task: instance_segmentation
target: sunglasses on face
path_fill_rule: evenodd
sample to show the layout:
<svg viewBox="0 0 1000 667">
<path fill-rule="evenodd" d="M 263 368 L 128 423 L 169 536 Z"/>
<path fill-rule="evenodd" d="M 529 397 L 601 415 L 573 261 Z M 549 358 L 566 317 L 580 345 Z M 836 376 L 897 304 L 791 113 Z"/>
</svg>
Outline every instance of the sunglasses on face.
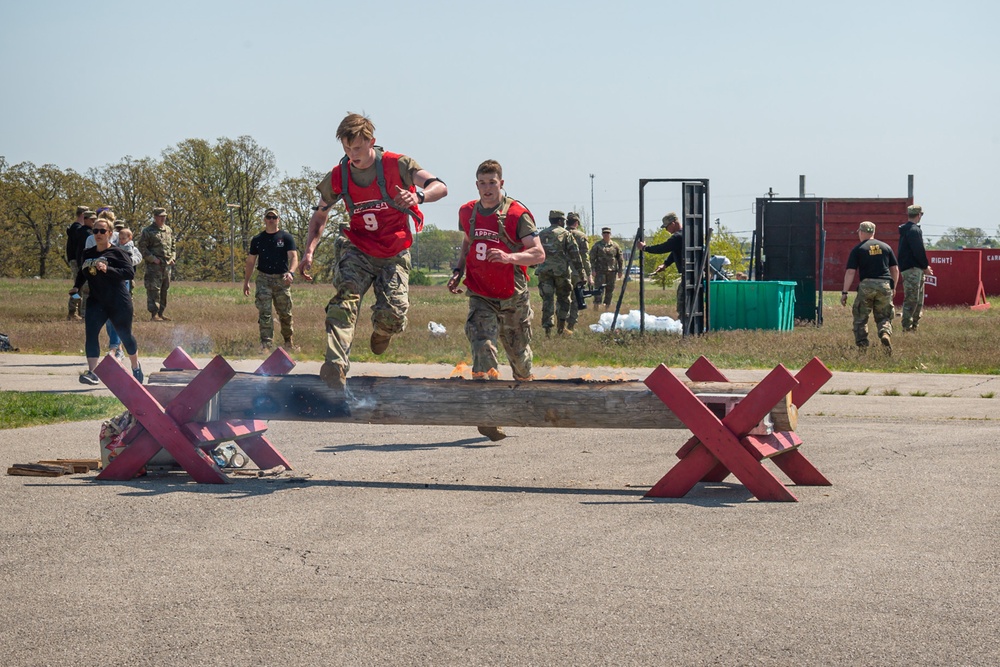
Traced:
<svg viewBox="0 0 1000 667">
<path fill-rule="evenodd" d="M 102 234 L 107 234 L 109 230 L 105 229 L 93 229 L 93 234 L 97 235 L 99 234 L 104 235 Z"/>
<path fill-rule="evenodd" d="M 275 220 L 279 217 L 275 215 L 268 215 L 264 217 L 266 218 L 265 219 L 271 220 Z"/>
</svg>

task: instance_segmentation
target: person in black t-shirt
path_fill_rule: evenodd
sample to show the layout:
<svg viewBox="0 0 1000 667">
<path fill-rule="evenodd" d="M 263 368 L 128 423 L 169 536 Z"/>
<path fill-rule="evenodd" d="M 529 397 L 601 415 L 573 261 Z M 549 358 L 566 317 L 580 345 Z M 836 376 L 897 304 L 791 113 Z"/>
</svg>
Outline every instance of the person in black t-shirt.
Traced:
<svg viewBox="0 0 1000 667">
<path fill-rule="evenodd" d="M 897 259 L 890 246 L 875 239 L 875 224 L 864 220 L 857 231 L 860 243 L 851 250 L 847 264 L 841 298 L 842 307 L 847 305 L 848 292 L 857 274 L 860 281 L 853 307 L 855 344 L 864 351 L 868 346 L 868 320 L 870 314 L 874 314 L 880 342 L 891 355 L 892 322 L 895 314 L 892 301 L 895 285 L 899 278 Z"/>
<path fill-rule="evenodd" d="M 250 280 L 256 266 L 257 271 L 255 301 L 259 314 L 260 347 L 266 351 L 272 347 L 274 328 L 271 308 L 277 313 L 286 350 L 293 351 L 297 350 L 293 340 L 292 300 L 290 290 L 298 264 L 298 255 L 294 237 L 286 231 L 279 229 L 280 216 L 275 208 L 268 208 L 264 214 L 265 231 L 252 238 L 245 265 L 243 291 L 244 295 L 250 296 Z"/>
<path fill-rule="evenodd" d="M 642 241 L 638 242 L 639 248 L 644 250 L 646 254 L 668 254 L 667 259 L 650 274 L 655 275 L 673 264 L 678 272 L 682 271 L 682 262 L 684 250 L 684 243 L 682 231 L 682 225 L 676 213 L 670 212 L 662 218 L 662 227 L 670 233 L 670 237 L 661 244 L 649 245 Z M 678 284 L 676 295 L 677 299 L 678 319 L 682 323 L 685 319 L 685 307 L 683 285 L 683 279 Z"/>
</svg>

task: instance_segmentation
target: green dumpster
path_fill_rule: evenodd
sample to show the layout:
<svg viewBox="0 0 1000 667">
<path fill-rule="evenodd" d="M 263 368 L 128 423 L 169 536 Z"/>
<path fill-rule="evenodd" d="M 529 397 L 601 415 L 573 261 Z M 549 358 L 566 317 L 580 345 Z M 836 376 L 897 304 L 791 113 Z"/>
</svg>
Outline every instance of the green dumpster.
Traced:
<svg viewBox="0 0 1000 667">
<path fill-rule="evenodd" d="M 753 329 L 780 330 L 792 330 L 794 325 L 795 281 L 719 281 L 710 281 L 710 328 L 718 330 Z"/>
</svg>

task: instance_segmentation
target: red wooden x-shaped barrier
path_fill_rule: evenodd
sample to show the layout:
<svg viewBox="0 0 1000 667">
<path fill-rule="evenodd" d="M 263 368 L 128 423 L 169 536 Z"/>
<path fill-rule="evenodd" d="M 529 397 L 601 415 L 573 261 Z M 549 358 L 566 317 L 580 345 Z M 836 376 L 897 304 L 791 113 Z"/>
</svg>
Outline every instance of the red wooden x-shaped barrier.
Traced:
<svg viewBox="0 0 1000 667">
<path fill-rule="evenodd" d="M 680 416 L 694 435 L 676 454 L 680 460 L 645 496 L 682 498 L 699 482 L 719 482 L 731 473 L 759 500 L 794 501 L 798 500 L 774 474 L 761 463 L 770 458 L 795 484 L 817 486 L 832 484 L 798 451 L 802 442 L 794 432 L 776 432 L 766 436 L 750 434 L 777 403 L 791 391 L 793 404 L 798 408 L 833 376 L 819 359 L 815 358 L 794 376 L 780 364 L 758 384 L 721 420 L 662 364 L 644 382 L 676 415 Z M 727 378 L 702 356 L 686 373 L 691 380 L 727 382 Z"/>
<path fill-rule="evenodd" d="M 291 465 L 262 434 L 267 430 L 266 422 L 259 420 L 228 420 L 201 422 L 195 420 L 209 402 L 235 374 L 235 370 L 220 356 L 216 357 L 164 407 L 152 394 L 115 360 L 108 356 L 96 367 L 95 373 L 139 422 L 125 434 L 125 447 L 97 477 L 97 479 L 122 481 L 134 478 L 161 448 L 165 449 L 195 481 L 206 483 L 225 483 L 230 480 L 206 452 L 224 441 L 236 441 L 249 458 L 262 469 L 282 465 L 291 470 Z M 294 363 L 283 350 L 277 349 L 255 373 L 263 375 L 286 374 Z M 197 366 L 183 350 L 176 348 L 163 364 L 170 369 L 197 370 Z"/>
</svg>

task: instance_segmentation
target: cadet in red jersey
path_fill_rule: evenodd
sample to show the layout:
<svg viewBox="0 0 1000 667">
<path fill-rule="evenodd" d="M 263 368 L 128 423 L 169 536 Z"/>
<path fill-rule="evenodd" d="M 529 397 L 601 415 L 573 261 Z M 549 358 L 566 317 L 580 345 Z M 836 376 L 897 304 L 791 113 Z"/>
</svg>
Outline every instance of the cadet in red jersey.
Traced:
<svg viewBox="0 0 1000 667">
<path fill-rule="evenodd" d="M 349 357 L 361 301 L 370 288 L 373 292 L 371 350 L 378 355 L 388 348 L 392 336 L 403 331 L 407 322 L 409 273 L 411 268 L 409 249 L 413 240 L 410 228 L 411 217 L 418 233 L 423 227 L 423 217 L 418 205 L 443 199 L 447 194 L 446 184 L 423 168 L 411 157 L 385 151 L 375 143 L 374 126 L 366 116 L 351 113 L 342 120 L 336 132 L 346 155 L 316 187 L 321 196 L 317 209 L 311 218 L 304 256 L 299 266 L 301 274 L 308 279 L 314 253 L 327 223 L 330 208 L 341 199 L 349 216 L 349 226 L 343 230 L 346 240 L 341 250 L 335 273 L 335 294 L 326 307 L 327 342 L 325 360 L 320 375 L 331 388 L 344 389 L 350 364 Z"/>
<path fill-rule="evenodd" d="M 531 212 L 519 202 L 508 197 L 503 191 L 502 166 L 494 160 L 486 160 L 478 167 L 476 185 L 481 199 L 467 203 L 459 209 L 459 225 L 465 236 L 461 247 L 459 263 L 447 287 L 453 293 L 462 293 L 459 285 L 465 275 L 464 285 L 469 289 L 469 312 L 465 330 L 472 347 L 474 378 L 498 378 L 497 340 L 502 342 L 516 380 L 531 380 L 532 354 L 530 347 L 532 310 L 529 297 L 527 267 L 543 263 L 545 256 Z"/>
</svg>

